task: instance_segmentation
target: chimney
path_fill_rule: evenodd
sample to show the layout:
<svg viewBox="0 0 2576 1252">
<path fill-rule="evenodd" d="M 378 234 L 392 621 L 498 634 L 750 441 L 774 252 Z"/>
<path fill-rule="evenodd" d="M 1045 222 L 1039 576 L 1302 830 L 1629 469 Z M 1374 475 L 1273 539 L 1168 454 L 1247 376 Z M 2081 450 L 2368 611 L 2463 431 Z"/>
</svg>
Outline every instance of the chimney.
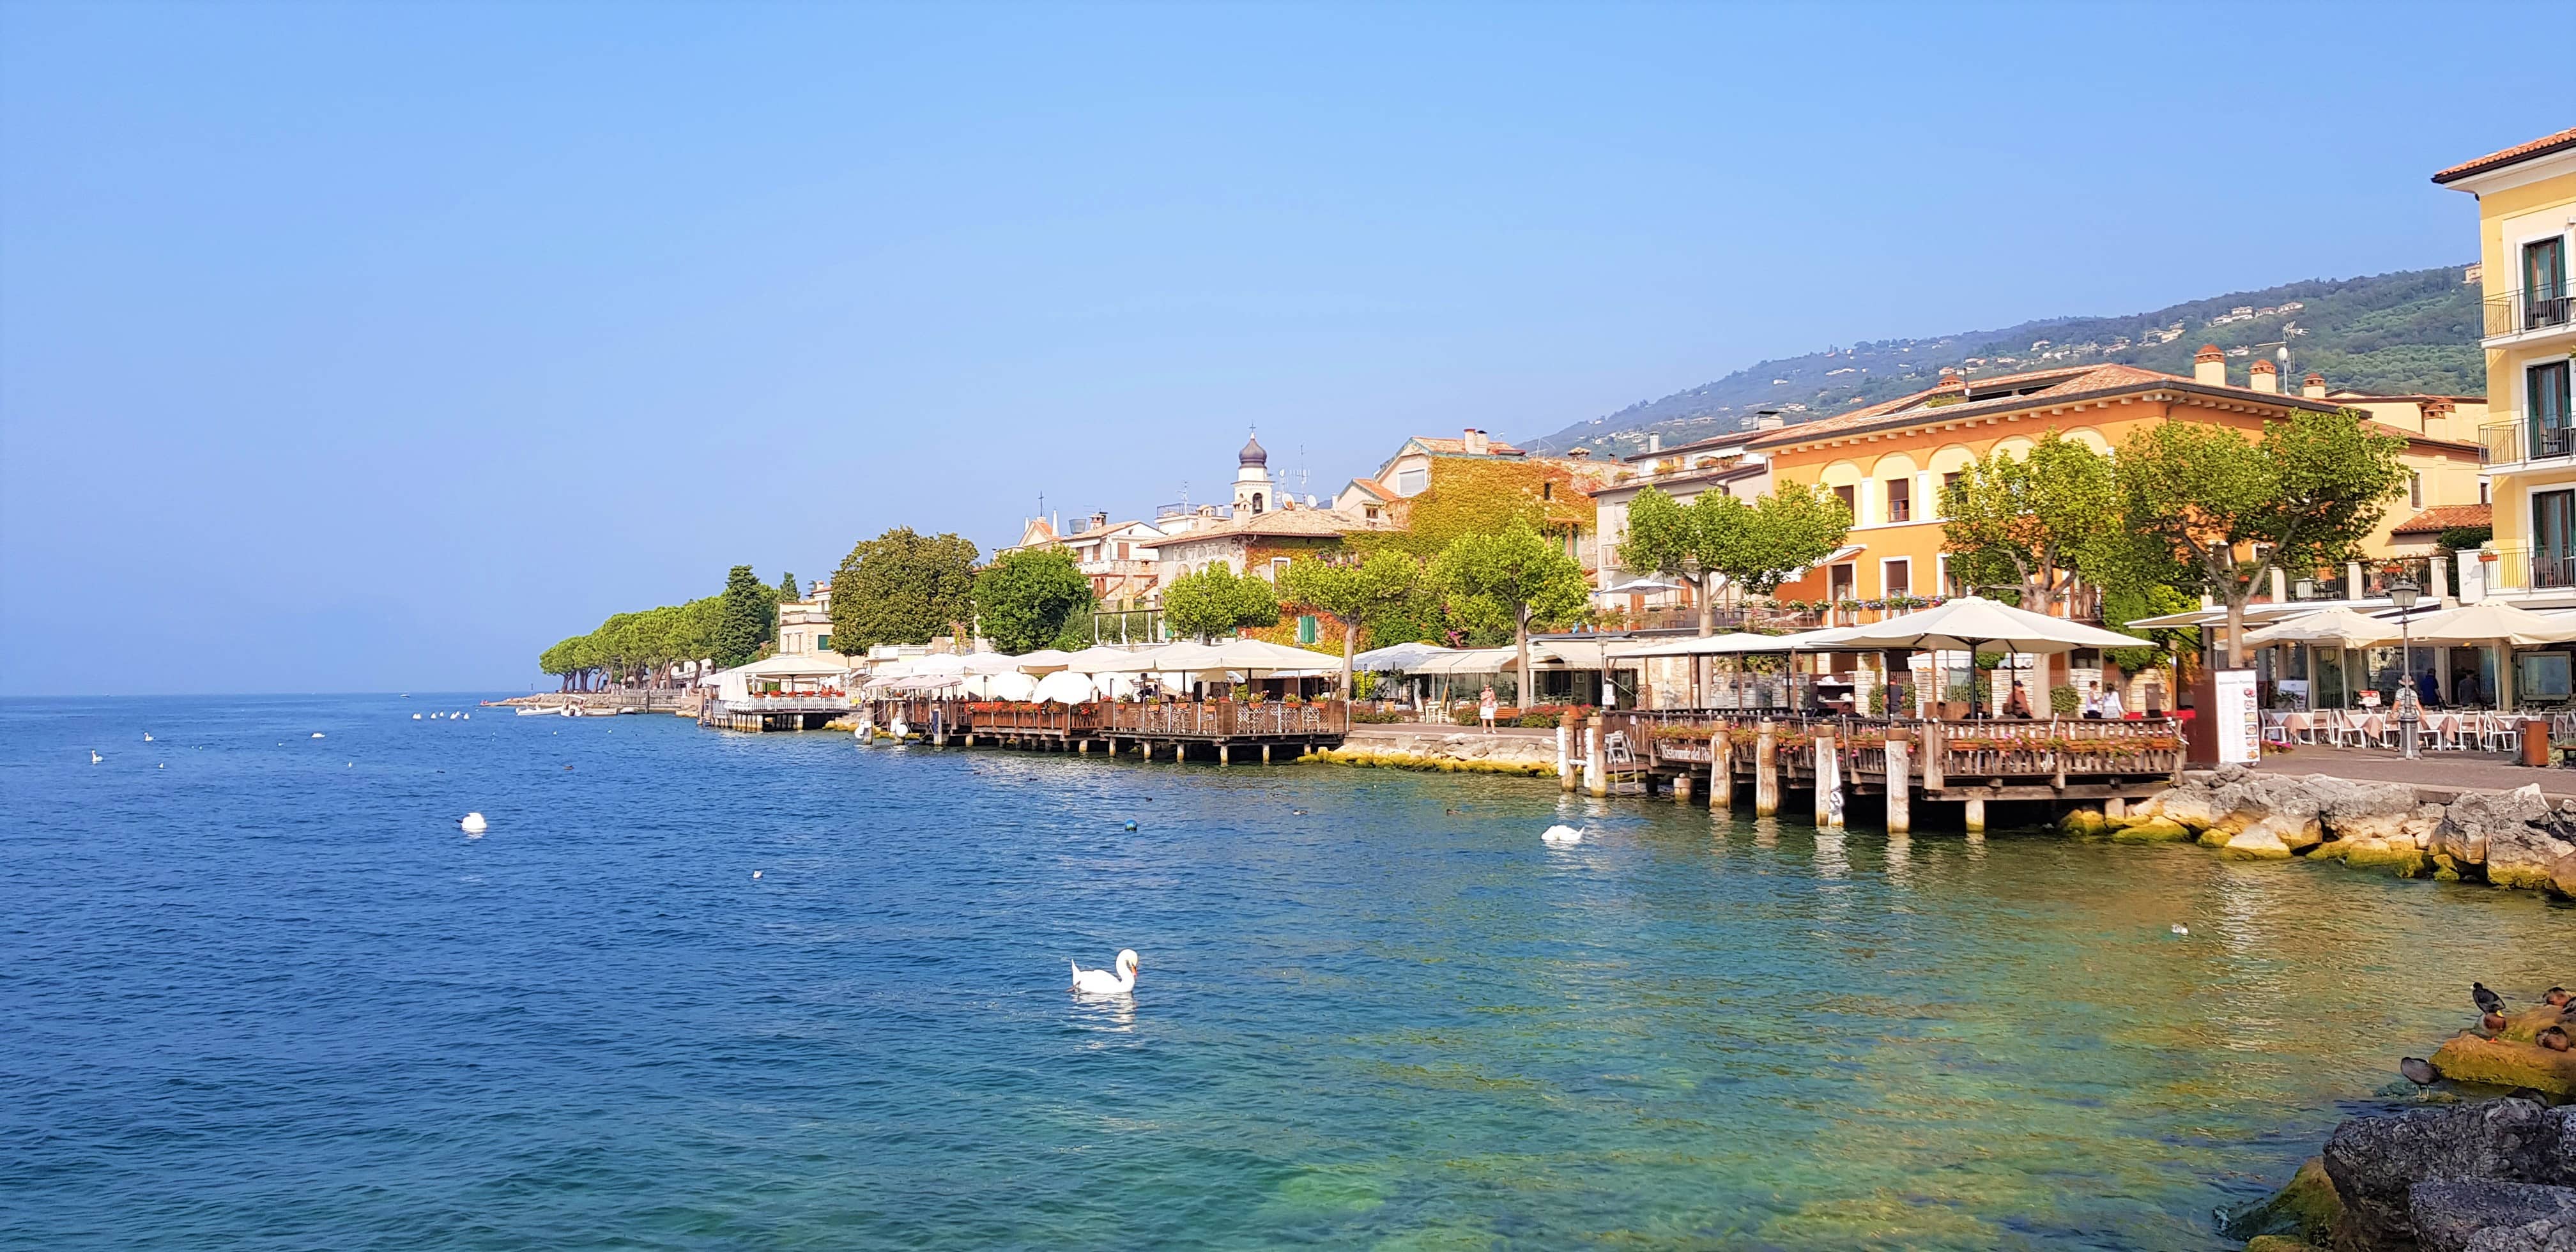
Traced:
<svg viewBox="0 0 2576 1252">
<path fill-rule="evenodd" d="M 1646 451 L 1649 455 L 1658 454 L 1661 450 L 1661 441 L 1660 434 L 1650 432 L 1648 436 Z"/>
<path fill-rule="evenodd" d="M 1939 385 L 1944 388 L 1956 387 L 1965 392 L 1965 380 L 1956 367 L 1944 367 Z"/>
<path fill-rule="evenodd" d="M 1465 428 L 1463 435 L 1462 444 L 1465 452 L 1471 455 L 1483 455 L 1487 453 L 1488 447 L 1485 431 L 1473 428 Z"/>
<path fill-rule="evenodd" d="M 2194 356 L 2194 381 L 2201 384 L 2217 386 L 2226 386 L 2225 354 L 2214 344 L 2205 344 Z"/>
<path fill-rule="evenodd" d="M 2305 376 L 2302 385 L 2302 395 L 2311 398 L 2324 398 L 2328 393 L 2326 383 L 2322 375 L 2313 371 Z"/>
<path fill-rule="evenodd" d="M 2255 391 L 2276 393 L 2280 391 L 2278 367 L 2268 358 L 2252 362 L 2248 387 Z"/>
<path fill-rule="evenodd" d="M 1090 529 L 1096 531 L 1107 529 L 1109 517 L 1105 511 L 1095 511 L 1090 520 Z"/>
<path fill-rule="evenodd" d="M 1786 421 L 1780 412 L 1773 410 L 1757 411 L 1757 418 L 1754 429 L 1763 431 L 1783 429 Z"/>
<path fill-rule="evenodd" d="M 1568 450 L 1566 454 L 1567 458 L 1573 460 L 1587 460 L 1591 454 L 1590 448 L 1578 446 Z"/>
</svg>

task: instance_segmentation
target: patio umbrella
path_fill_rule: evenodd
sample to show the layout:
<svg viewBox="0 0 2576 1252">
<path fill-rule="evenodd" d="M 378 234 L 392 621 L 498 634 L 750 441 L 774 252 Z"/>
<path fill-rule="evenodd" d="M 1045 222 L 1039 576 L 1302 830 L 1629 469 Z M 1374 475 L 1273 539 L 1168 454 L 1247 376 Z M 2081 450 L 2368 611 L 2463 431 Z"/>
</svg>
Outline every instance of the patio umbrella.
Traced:
<svg viewBox="0 0 2576 1252">
<path fill-rule="evenodd" d="M 2353 611 L 2348 608 L 2336 607 L 2292 617 L 2247 633 L 2246 643 L 2253 644 L 2294 643 L 2330 643 L 2350 647 L 2369 646 L 2398 640 L 2400 632 L 2393 623 Z"/>
<path fill-rule="evenodd" d="M 962 659 L 964 672 L 971 675 L 999 675 L 1019 672 L 1017 658 L 993 652 L 984 652 L 971 655 Z"/>
<path fill-rule="evenodd" d="M 1094 645 L 1073 653 L 1065 658 L 1063 667 L 1071 672 L 1083 674 L 1110 672 L 1103 667 L 1117 664 L 1138 655 L 1140 650 L 1102 645 Z"/>
<path fill-rule="evenodd" d="M 1765 636 L 1743 631 L 1684 639 L 1626 650 L 1616 654 L 1622 657 L 1670 657 L 1780 652 L 1803 649 L 1799 635 Z"/>
<path fill-rule="evenodd" d="M 1051 648 L 1037 650 L 1014 658 L 1018 672 L 1029 674 L 1048 674 L 1064 670 L 1074 654 Z"/>
<path fill-rule="evenodd" d="M 1193 663 L 1193 667 L 1218 668 L 1276 674 L 1293 673 L 1338 674 L 1339 659 L 1316 651 L 1247 638 L 1228 640 L 1209 646 L 1206 654 Z"/>
<path fill-rule="evenodd" d="M 2545 615 L 2500 602 L 2486 601 L 2418 617 L 2410 633 L 2413 641 L 2433 644 L 2505 642 L 2519 647 L 2576 640 L 2576 622 Z M 2394 640 L 2399 636 L 2393 629 L 2382 638 Z"/>
<path fill-rule="evenodd" d="M 1033 698 L 1038 685 L 1038 680 L 1028 675 L 1013 672 L 986 676 L 984 680 L 985 694 L 992 699 L 1011 701 L 1026 701 Z"/>
<path fill-rule="evenodd" d="M 1097 698 L 1094 682 L 1087 676 L 1060 670 L 1037 680 L 1031 697 L 1037 701 L 1076 705 L 1089 702 Z"/>
<path fill-rule="evenodd" d="M 1425 643 L 1407 642 L 1361 652 L 1354 657 L 1353 664 L 1356 671 L 1377 672 L 1413 671 L 1426 661 L 1453 654 L 1453 650 Z"/>
<path fill-rule="evenodd" d="M 1961 597 L 1927 610 L 1902 615 L 1874 624 L 1789 636 L 1797 650 L 1918 651 L 1963 650 L 1973 652 L 1990 646 L 2016 653 L 2056 654 L 2083 648 L 2122 648 L 2142 645 L 2142 639 L 1976 597 Z"/>
</svg>

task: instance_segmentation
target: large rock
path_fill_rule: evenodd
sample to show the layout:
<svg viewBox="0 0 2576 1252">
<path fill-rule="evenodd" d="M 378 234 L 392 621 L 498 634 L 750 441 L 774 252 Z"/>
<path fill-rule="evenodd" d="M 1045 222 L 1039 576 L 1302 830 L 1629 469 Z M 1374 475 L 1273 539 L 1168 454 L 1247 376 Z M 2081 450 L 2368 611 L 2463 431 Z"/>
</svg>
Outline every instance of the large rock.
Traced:
<svg viewBox="0 0 2576 1252">
<path fill-rule="evenodd" d="M 2353 1118 L 2336 1127 L 2323 1152 L 2324 1168 L 2346 1208 L 2346 1222 L 2338 1242 L 2365 1246 L 2400 1245 L 2414 1236 L 2408 1191 L 2418 1183 L 2475 1180 L 2530 1182 L 2545 1178 L 2557 1130 L 2539 1104 L 2515 1098 L 2470 1104 L 2411 1109 L 2390 1116 Z"/>
<path fill-rule="evenodd" d="M 2531 1183 L 2488 1180 L 2425 1181 L 2410 1188 L 2409 1207 L 2419 1246 L 2426 1252 L 2576 1252 L 2576 1188 Z"/>
<path fill-rule="evenodd" d="M 2551 869 L 2550 887 L 2556 894 L 2576 899 L 2576 852 L 2572 852 L 2554 862 Z"/>
<path fill-rule="evenodd" d="M 2563 1105 L 2546 1113 L 2546 1127 L 2539 1181 L 2564 1186 L 2576 1186 L 2576 1105 Z"/>
<path fill-rule="evenodd" d="M 2490 884 L 2544 890 L 2553 885 L 2557 861 L 2576 850 L 2576 827 L 2567 816 L 2553 811 L 2535 784 L 2506 793 L 2473 793 L 2459 797 L 2449 806 L 2427 849 L 2437 863 L 2458 872 L 2477 866 Z"/>
<path fill-rule="evenodd" d="M 2110 836 L 2116 842 L 2139 842 L 2143 843 L 2188 841 L 2193 838 L 2192 832 L 2177 821 L 2164 817 L 2152 817 L 2112 830 Z"/>
<path fill-rule="evenodd" d="M 2222 1223 L 2222 1232 L 2232 1238 L 2253 1239 L 2272 1237 L 2297 1246 L 2329 1243 L 2345 1209 L 2319 1158 L 2311 1158 L 2300 1166 L 2291 1181 L 2273 1196 L 2228 1215 Z"/>
<path fill-rule="evenodd" d="M 2305 849 L 2316 846 L 2324 839 L 2321 821 L 2312 814 L 2302 817 L 2291 811 L 2271 811 L 2247 824 L 2221 846 L 2227 856 L 2254 859 L 2286 859 Z"/>
</svg>

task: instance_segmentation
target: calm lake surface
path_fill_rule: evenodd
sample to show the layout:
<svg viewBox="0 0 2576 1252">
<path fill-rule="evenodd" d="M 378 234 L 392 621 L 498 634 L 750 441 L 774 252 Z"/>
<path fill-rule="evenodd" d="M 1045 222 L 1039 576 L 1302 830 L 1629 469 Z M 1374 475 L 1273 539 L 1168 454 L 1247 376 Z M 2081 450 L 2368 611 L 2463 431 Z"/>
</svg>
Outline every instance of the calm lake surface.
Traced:
<svg viewBox="0 0 2576 1252">
<path fill-rule="evenodd" d="M 2525 895 L 2387 879 L 2325 866 L 2226 864 L 2199 850 L 1944 834 L 1834 836 L 1654 801 L 1563 801 L 1552 784 L 1314 766 L 1220 768 L 856 745 L 845 734 L 717 735 L 675 718 L 420 720 L 467 697 L 0 701 L 0 1244 L 15 1247 L 1383 1246 L 1552 1248 L 1590 1242 L 1741 1248 L 2222 1248 L 2210 1213 L 2282 1182 L 2338 1117 L 2387 1101 L 2395 1062 L 2465 1024 L 2472 976 L 2522 998 L 2576 971 L 2576 911 Z M 1065 961 L 1100 967 L 1122 946 L 1144 954 L 1133 1006 L 1073 1001 Z M 1562 819 L 1593 831 L 1578 849 L 1543 848 L 1537 832 Z M 466 810 L 489 815 L 487 837 L 459 833 Z"/>
</svg>

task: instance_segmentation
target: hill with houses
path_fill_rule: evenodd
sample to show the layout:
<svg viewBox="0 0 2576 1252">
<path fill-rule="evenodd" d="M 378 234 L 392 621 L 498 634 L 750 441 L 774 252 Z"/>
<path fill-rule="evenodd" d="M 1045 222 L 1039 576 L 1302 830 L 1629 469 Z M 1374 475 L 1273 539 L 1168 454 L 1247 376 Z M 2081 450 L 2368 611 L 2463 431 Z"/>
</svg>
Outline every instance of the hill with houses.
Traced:
<svg viewBox="0 0 2576 1252">
<path fill-rule="evenodd" d="M 2291 377 L 2318 370 L 2336 387 L 2390 394 L 2484 394 L 2484 362 L 2479 340 L 2481 290 L 2464 265 L 2341 279 L 2317 279 L 2222 295 L 2125 316 L 2056 318 L 1929 338 L 1880 340 L 1756 364 L 1708 384 L 1638 404 L 1520 444 L 1537 453 L 1556 453 L 1580 445 L 1604 454 L 1640 451 L 1651 432 L 1670 445 L 1752 426 L 1758 412 L 1774 409 L 1793 425 L 1930 387 L 1951 367 L 1971 378 L 2076 364 L 2121 363 L 2189 376 L 2194 352 L 2206 342 L 2227 350 L 2233 373 L 2288 346 Z"/>
</svg>

